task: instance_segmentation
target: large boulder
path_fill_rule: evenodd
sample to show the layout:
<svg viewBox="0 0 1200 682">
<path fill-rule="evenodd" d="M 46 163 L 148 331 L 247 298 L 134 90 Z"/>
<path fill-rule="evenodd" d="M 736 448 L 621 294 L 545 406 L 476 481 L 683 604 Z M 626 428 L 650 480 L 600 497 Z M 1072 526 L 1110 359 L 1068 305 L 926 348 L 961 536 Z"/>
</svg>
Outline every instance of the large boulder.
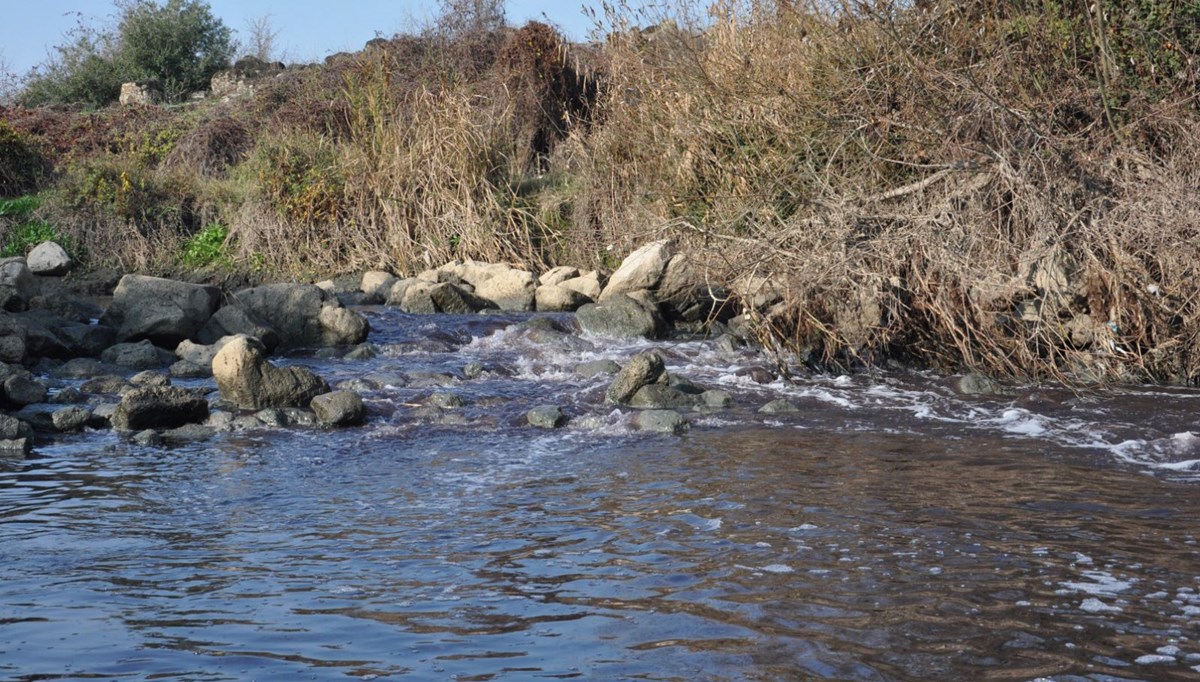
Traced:
<svg viewBox="0 0 1200 682">
<path fill-rule="evenodd" d="M 138 388 L 125 393 L 111 417 L 112 426 L 118 429 L 135 431 L 152 428 L 174 428 L 191 423 L 201 423 L 207 419 L 209 412 L 208 402 L 194 391 L 182 388 L 166 386 Z"/>
<path fill-rule="evenodd" d="M 27 333 L 25 327 L 15 318 L 0 309 L 0 362 L 13 363 L 22 363 L 27 353 Z"/>
<path fill-rule="evenodd" d="M 627 404 L 639 390 L 645 386 L 656 384 L 667 384 L 669 379 L 663 359 L 657 352 L 647 352 L 638 354 L 632 357 L 616 376 L 606 392 L 606 402 L 613 404 Z"/>
<path fill-rule="evenodd" d="M 355 345 L 364 341 L 369 333 L 369 325 L 365 317 L 342 307 L 335 295 L 311 284 L 284 284 L 265 285 L 242 290 L 235 294 L 235 299 L 251 313 L 267 323 L 280 334 L 282 347 Z"/>
<path fill-rule="evenodd" d="M 157 345 L 173 348 L 181 341 L 192 337 L 200 330 L 218 308 L 222 294 L 217 287 L 139 275 L 124 275 L 115 289 L 112 302 L 100 321 L 116 329 L 120 341 L 136 341 L 148 339 Z"/>
<path fill-rule="evenodd" d="M 476 295 L 493 302 L 503 310 L 510 311 L 530 311 L 534 309 L 535 294 L 537 286 L 536 280 L 531 272 L 506 267 L 501 270 L 495 270 L 492 276 L 474 285 Z"/>
<path fill-rule="evenodd" d="M 176 358 L 171 352 L 158 348 L 147 339 L 136 343 L 125 343 L 117 344 L 101 352 L 101 360 L 105 363 L 129 369 L 137 369 L 141 370 L 163 368 L 168 366 L 174 362 Z"/>
<path fill-rule="evenodd" d="M 458 314 L 476 313 L 485 309 L 493 309 L 498 306 L 490 300 L 469 292 L 458 286 L 447 283 L 435 284 L 428 289 L 428 296 L 439 312 Z"/>
<path fill-rule="evenodd" d="M 26 357 L 47 357 L 68 359 L 78 357 L 95 357 L 115 342 L 116 334 L 114 329 L 104 324 L 92 325 L 67 320 L 48 310 L 32 310 L 24 313 L 0 314 L 0 333 L 15 327 L 20 329 L 16 336 L 23 339 Z"/>
<path fill-rule="evenodd" d="M 569 312 L 574 311 L 586 304 L 593 302 L 591 298 L 575 290 L 555 284 L 539 286 L 536 291 L 536 310 L 543 312 Z"/>
<path fill-rule="evenodd" d="M 217 310 L 196 336 L 196 342 L 205 345 L 211 345 L 219 342 L 222 338 L 242 334 L 256 338 L 261 342 L 269 353 L 281 344 L 281 336 L 268 322 L 239 303 L 235 301 Z M 209 364 L 212 358 L 208 358 Z"/>
<path fill-rule="evenodd" d="M 661 240 L 642 246 L 626 257 L 618 269 L 613 273 L 599 298 L 602 301 L 618 295 L 640 290 L 654 290 L 661 280 L 669 262 L 673 255 L 670 244 L 667 240 Z"/>
<path fill-rule="evenodd" d="M 271 407 L 305 407 L 318 395 L 329 392 L 330 388 L 325 381 L 306 368 L 293 366 L 279 368 L 272 365 L 267 361 L 264 348 L 257 340 L 246 336 L 238 336 L 231 340 L 217 353 L 212 363 L 213 374 L 222 398 L 242 409 L 258 410 Z"/>
<path fill-rule="evenodd" d="M 584 332 L 596 336 L 612 338 L 656 338 L 663 333 L 665 325 L 659 313 L 642 302 L 624 294 L 619 294 L 597 303 L 584 305 L 577 310 L 576 318 Z"/>
<path fill-rule="evenodd" d="M 0 258 L 0 310 L 17 311 L 25 310 L 29 300 L 38 294 L 39 288 L 36 278 L 30 270 L 24 258 Z"/>
<path fill-rule="evenodd" d="M 73 264 L 72 260 L 64 249 L 58 244 L 52 241 L 45 241 L 34 247 L 27 256 L 27 264 L 31 272 L 36 275 L 49 276 L 58 276 L 66 274 L 71 268 Z"/>
</svg>

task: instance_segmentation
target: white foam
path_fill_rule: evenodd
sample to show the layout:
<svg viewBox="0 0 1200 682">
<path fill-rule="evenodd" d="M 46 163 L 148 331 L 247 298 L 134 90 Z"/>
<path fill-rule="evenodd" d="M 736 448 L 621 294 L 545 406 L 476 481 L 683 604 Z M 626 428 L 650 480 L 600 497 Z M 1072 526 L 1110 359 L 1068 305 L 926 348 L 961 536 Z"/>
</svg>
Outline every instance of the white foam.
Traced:
<svg viewBox="0 0 1200 682">
<path fill-rule="evenodd" d="M 1080 606 L 1080 610 L 1090 613 L 1120 613 L 1124 610 L 1119 607 L 1107 604 L 1094 597 L 1090 597 L 1083 600 Z"/>
<path fill-rule="evenodd" d="M 1114 596 L 1131 588 L 1138 581 L 1134 579 L 1120 579 L 1110 573 L 1103 571 L 1084 571 L 1083 576 L 1092 582 L 1078 582 L 1070 581 L 1062 583 L 1063 587 L 1069 590 L 1100 596 Z"/>
<path fill-rule="evenodd" d="M 1136 664 L 1141 665 L 1155 665 L 1174 664 L 1178 661 L 1172 656 L 1167 656 L 1155 654 L 1149 654 L 1138 657 L 1135 661 Z"/>
<path fill-rule="evenodd" d="M 793 573 L 794 569 L 788 565 L 780 564 L 771 564 L 759 568 L 758 570 L 769 573 L 778 574 L 784 574 Z"/>
</svg>

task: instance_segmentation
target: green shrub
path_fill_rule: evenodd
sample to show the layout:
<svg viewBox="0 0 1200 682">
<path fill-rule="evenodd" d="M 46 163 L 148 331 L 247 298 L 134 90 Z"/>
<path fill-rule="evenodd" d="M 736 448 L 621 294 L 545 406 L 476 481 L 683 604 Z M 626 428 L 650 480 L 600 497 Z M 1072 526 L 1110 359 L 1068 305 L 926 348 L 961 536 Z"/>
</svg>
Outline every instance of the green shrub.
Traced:
<svg viewBox="0 0 1200 682">
<path fill-rule="evenodd" d="M 339 166 L 337 148 L 323 136 L 310 133 L 295 133 L 276 136 L 260 141 L 250 162 L 260 191 L 271 206 L 287 219 L 307 223 L 336 222 L 343 212 L 345 182 Z"/>
<path fill-rule="evenodd" d="M 25 219 L 35 210 L 40 206 L 40 199 L 35 195 L 27 195 L 16 198 L 0 200 L 0 218 L 8 218 L 16 220 Z"/>
<path fill-rule="evenodd" d="M 229 260 L 226 242 L 229 236 L 228 228 L 220 223 L 211 223 L 184 243 L 180 255 L 180 260 L 188 267 L 197 268 L 215 264 L 227 264 Z"/>
<path fill-rule="evenodd" d="M 45 241 L 55 241 L 66 248 L 63 239 L 52 226 L 42 220 L 30 220 L 17 225 L 11 230 L 11 234 L 0 247 L 0 257 L 5 258 L 19 256 L 25 256 L 31 248 Z"/>
</svg>

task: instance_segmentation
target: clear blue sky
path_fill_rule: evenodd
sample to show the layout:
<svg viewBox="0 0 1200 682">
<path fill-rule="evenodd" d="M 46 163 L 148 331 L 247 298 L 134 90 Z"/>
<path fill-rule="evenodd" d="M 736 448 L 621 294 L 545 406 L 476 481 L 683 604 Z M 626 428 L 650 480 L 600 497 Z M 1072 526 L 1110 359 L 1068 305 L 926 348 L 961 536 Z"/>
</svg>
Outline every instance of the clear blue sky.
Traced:
<svg viewBox="0 0 1200 682">
<path fill-rule="evenodd" d="M 214 13 L 244 38 L 249 19 L 270 15 L 273 26 L 279 31 L 278 44 L 292 62 L 317 61 L 334 52 L 358 50 L 377 33 L 387 36 L 412 28 L 415 20 L 429 17 L 438 5 L 432 0 L 213 0 L 208 0 Z M 24 74 L 32 67 L 44 61 L 55 45 L 64 42 L 64 34 L 76 26 L 80 15 L 90 22 L 102 22 L 111 19 L 114 9 L 110 0 L 0 0 L 0 57 L 14 74 Z M 511 24 L 520 25 L 531 19 L 549 20 L 573 39 L 585 39 L 593 28 L 593 21 L 584 15 L 583 6 L 599 8 L 600 0 L 506 0 L 507 17 Z"/>
</svg>

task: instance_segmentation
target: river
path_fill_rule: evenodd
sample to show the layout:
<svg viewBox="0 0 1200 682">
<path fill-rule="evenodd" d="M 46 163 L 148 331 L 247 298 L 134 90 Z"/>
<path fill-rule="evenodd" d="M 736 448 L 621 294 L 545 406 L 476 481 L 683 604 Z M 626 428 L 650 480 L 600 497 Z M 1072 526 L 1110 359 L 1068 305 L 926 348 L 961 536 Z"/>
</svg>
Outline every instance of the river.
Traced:
<svg viewBox="0 0 1200 682">
<path fill-rule="evenodd" d="M 523 315 L 415 316 L 368 308 L 377 358 L 358 360 L 302 354 L 289 357 L 335 382 L 355 380 L 371 411 L 368 426 L 340 431 L 248 429 L 193 444 L 161 448 L 134 445 L 105 430 L 68 437 L 26 459 L 0 459 L 0 679 L 228 680 L 371 679 L 440 680 L 1180 680 L 1200 678 L 1200 438 L 1195 437 L 1198 391 L 1149 387 L 1083 392 L 1025 386 L 999 396 L 960 396 L 945 378 L 903 370 L 844 376 L 798 372 L 793 382 L 760 382 L 771 365 L 751 350 L 723 350 L 713 341 L 609 342 L 522 324 Z M 733 408 L 687 414 L 693 427 L 681 436 L 642 433 L 630 427 L 631 410 L 603 404 L 607 377 L 584 378 L 572 369 L 585 360 L 624 359 L 649 347 L 661 350 L 672 374 L 733 394 Z M 540 404 L 560 405 L 571 420 L 564 429 L 540 431 L 523 423 L 526 411 Z M 800 411 L 766 415 L 757 409 L 782 396 Z M 434 393 L 460 396 L 460 407 L 420 407 Z"/>
</svg>

